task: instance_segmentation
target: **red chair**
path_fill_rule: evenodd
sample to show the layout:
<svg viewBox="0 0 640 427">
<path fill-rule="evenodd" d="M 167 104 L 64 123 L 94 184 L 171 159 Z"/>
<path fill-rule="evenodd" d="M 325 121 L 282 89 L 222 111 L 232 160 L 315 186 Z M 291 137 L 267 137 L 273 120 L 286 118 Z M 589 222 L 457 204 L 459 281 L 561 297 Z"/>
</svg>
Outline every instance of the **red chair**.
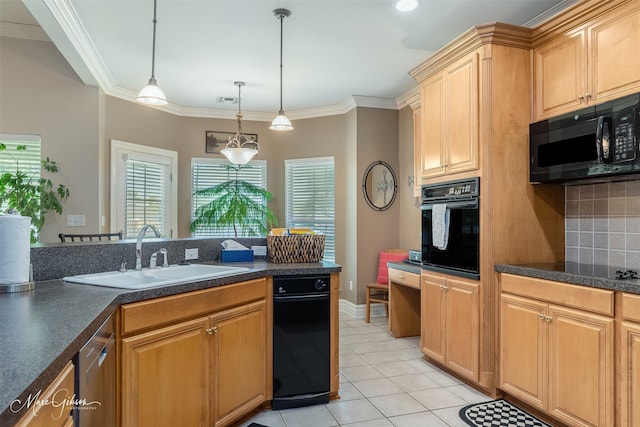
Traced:
<svg viewBox="0 0 640 427">
<path fill-rule="evenodd" d="M 402 261 L 408 258 L 408 250 L 402 249 L 389 249 L 381 252 L 380 251 L 378 271 L 378 275 L 375 283 L 370 283 L 366 284 L 366 310 L 365 319 L 366 323 L 370 323 L 370 303 L 381 303 L 385 305 L 386 316 L 389 317 L 389 279 L 387 262 L 393 262 Z"/>
</svg>

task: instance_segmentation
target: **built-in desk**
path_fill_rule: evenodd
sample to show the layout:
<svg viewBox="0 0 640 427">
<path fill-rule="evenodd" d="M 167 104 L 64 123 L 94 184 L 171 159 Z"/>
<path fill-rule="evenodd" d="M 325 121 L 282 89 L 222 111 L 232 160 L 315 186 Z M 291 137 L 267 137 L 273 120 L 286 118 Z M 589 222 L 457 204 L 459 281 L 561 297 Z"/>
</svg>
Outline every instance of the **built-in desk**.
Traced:
<svg viewBox="0 0 640 427">
<path fill-rule="evenodd" d="M 411 336 L 419 336 L 421 331 L 420 312 L 420 267 L 404 263 L 389 263 L 389 328 L 392 335 L 397 338 Z"/>
</svg>

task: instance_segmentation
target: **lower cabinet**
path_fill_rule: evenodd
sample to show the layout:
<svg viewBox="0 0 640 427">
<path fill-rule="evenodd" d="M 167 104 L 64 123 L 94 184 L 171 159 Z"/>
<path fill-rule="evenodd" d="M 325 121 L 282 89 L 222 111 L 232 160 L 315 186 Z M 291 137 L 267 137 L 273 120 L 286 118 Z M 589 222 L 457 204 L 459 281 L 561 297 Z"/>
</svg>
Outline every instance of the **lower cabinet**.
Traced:
<svg viewBox="0 0 640 427">
<path fill-rule="evenodd" d="M 614 339 L 613 292 L 563 284 L 561 283 L 502 274 L 501 281 L 499 336 L 500 343 L 499 360 L 499 379 L 500 389 L 515 397 L 571 426 L 614 426 Z M 564 302 L 568 305 L 557 304 Z"/>
<path fill-rule="evenodd" d="M 631 427 L 640 425 L 640 295 L 634 295 L 623 293 L 622 298 L 621 346 L 621 385 L 620 390 L 621 394 L 620 398 L 621 406 L 621 426 Z"/>
<path fill-rule="evenodd" d="M 429 358 L 445 366 L 464 377 L 474 381 L 478 382 L 479 346 L 479 286 L 477 282 L 469 280 L 441 276 L 423 273 L 421 287 L 421 350 Z"/>
<path fill-rule="evenodd" d="M 267 323 L 266 279 L 257 280 L 126 305 L 122 309 L 123 338 L 121 344 L 122 425 L 143 427 L 164 425 L 179 426 L 232 426 L 269 399 L 267 387 L 268 377 L 268 345 L 270 338 Z M 154 327 L 151 319 L 159 313 L 163 322 L 172 324 Z"/>
</svg>

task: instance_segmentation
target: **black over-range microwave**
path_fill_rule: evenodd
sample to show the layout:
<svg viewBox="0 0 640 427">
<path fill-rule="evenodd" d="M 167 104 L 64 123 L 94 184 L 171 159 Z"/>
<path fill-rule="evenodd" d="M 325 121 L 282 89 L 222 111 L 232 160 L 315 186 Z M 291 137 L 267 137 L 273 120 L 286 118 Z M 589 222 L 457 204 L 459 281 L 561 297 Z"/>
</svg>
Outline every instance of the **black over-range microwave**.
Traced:
<svg viewBox="0 0 640 427">
<path fill-rule="evenodd" d="M 605 181 L 632 178 L 629 174 L 640 172 L 640 154 L 638 145 L 640 130 L 640 93 L 639 93 L 535 123 L 530 125 L 530 181 L 535 183 L 554 182 L 565 182 L 575 180 Z"/>
</svg>

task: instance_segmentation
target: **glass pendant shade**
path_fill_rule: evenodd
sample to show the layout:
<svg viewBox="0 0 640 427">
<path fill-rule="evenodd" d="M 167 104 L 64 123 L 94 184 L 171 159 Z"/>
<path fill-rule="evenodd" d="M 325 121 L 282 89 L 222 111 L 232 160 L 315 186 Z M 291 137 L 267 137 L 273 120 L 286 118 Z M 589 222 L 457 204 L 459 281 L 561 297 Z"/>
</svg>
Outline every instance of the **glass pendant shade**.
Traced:
<svg viewBox="0 0 640 427">
<path fill-rule="evenodd" d="M 270 129 L 278 131 L 288 131 L 294 129 L 290 121 L 286 116 L 282 110 L 277 117 L 275 117 L 271 124 Z"/>
<path fill-rule="evenodd" d="M 249 148 L 243 147 L 238 147 L 234 148 L 225 148 L 220 151 L 231 163 L 239 165 L 243 165 L 249 162 L 258 152 L 256 149 Z"/>
<path fill-rule="evenodd" d="M 155 78 L 151 78 L 148 83 L 140 92 L 136 100 L 141 103 L 151 105 L 166 105 L 167 103 L 166 96 L 157 84 Z"/>
</svg>

